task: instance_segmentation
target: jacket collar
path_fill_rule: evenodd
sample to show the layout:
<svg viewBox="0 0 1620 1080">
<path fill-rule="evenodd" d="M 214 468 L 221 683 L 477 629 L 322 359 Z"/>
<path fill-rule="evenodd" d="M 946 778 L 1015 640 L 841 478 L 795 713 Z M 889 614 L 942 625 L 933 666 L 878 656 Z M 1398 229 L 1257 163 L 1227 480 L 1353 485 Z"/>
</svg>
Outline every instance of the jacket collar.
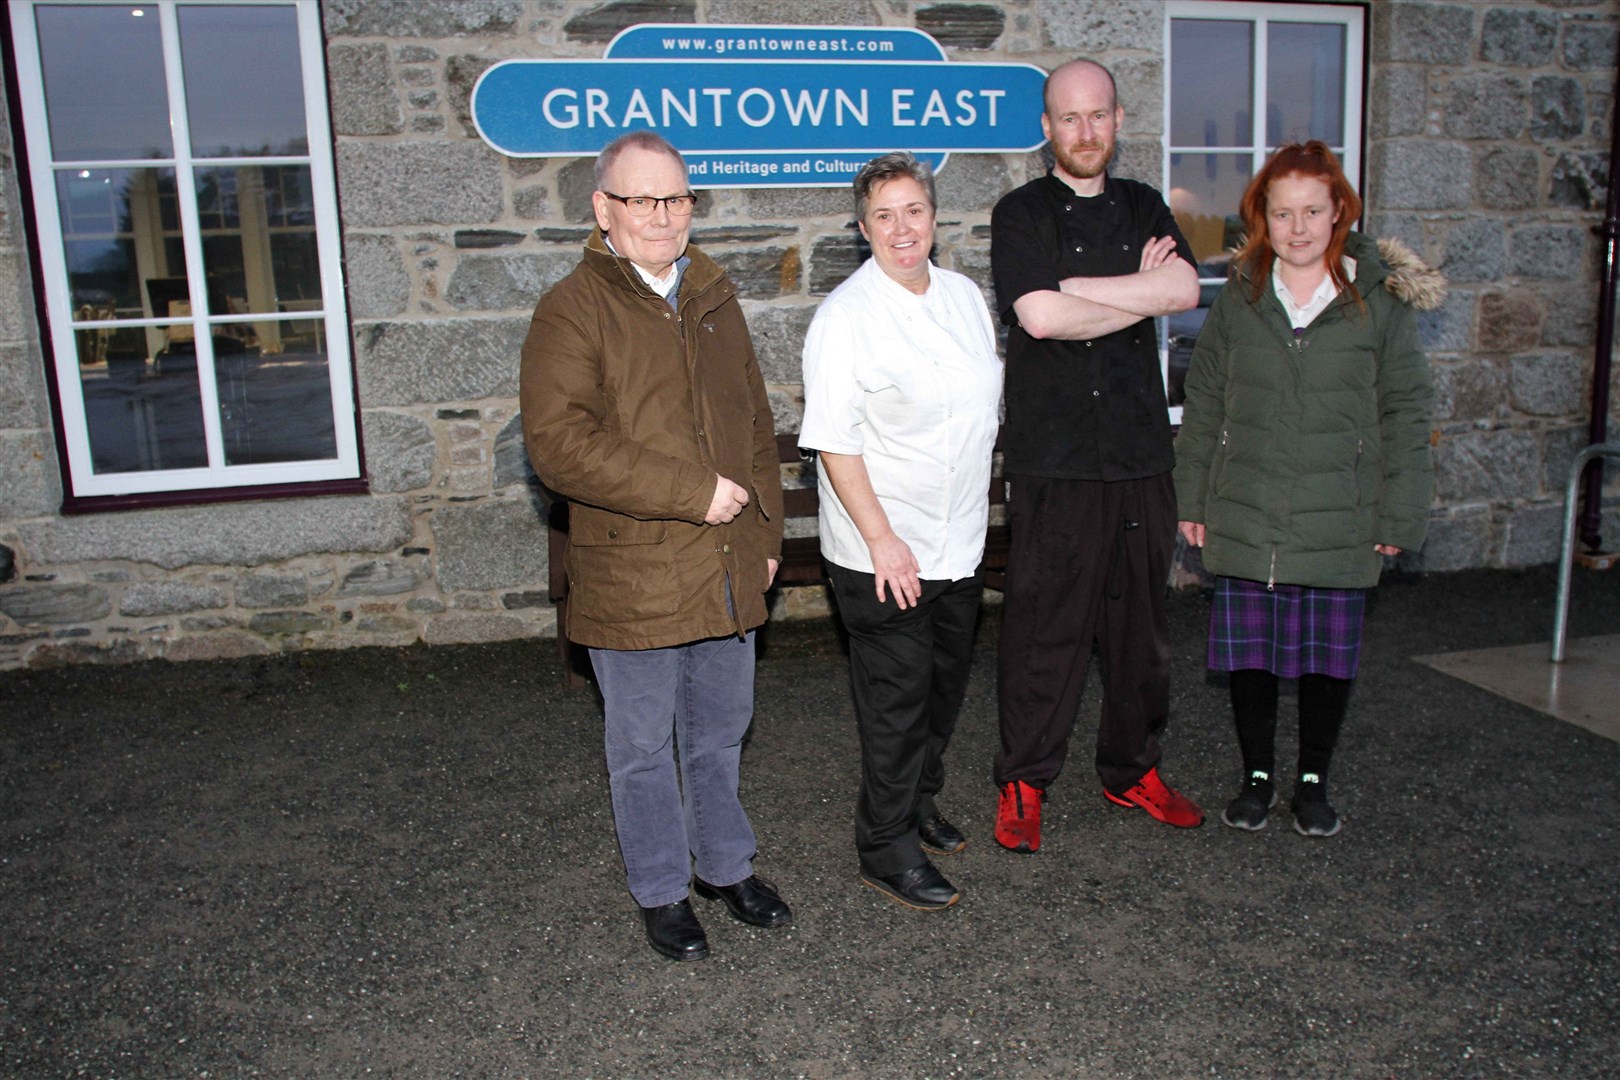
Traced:
<svg viewBox="0 0 1620 1080">
<path fill-rule="evenodd" d="M 1090 199 L 1108 195 L 1112 192 L 1114 185 L 1111 175 L 1105 170 L 1103 177 L 1104 181 L 1102 189 L 1098 196 L 1083 196 L 1074 191 L 1069 185 L 1056 176 L 1054 169 L 1049 169 L 1045 175 L 1044 180 L 1048 194 L 1053 198 L 1059 200 L 1082 198 Z"/>
<path fill-rule="evenodd" d="M 662 299 L 645 284 L 628 259 L 610 250 L 600 227 L 595 227 L 586 242 L 584 250 L 585 264 L 612 284 L 639 295 L 655 299 Z M 684 269 L 680 289 L 681 298 L 695 297 L 712 287 L 724 274 L 717 263 L 694 245 L 689 243 L 683 256 L 690 259 L 690 264 Z"/>
</svg>

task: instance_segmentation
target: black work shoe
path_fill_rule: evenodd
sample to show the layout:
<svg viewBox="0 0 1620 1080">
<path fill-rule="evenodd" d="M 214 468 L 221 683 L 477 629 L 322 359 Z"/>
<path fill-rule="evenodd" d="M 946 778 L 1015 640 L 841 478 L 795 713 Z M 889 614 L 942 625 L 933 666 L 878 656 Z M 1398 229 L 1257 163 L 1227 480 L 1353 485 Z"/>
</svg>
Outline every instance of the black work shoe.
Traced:
<svg viewBox="0 0 1620 1080">
<path fill-rule="evenodd" d="M 958 853 L 965 849 L 966 840 L 962 832 L 940 814 L 936 813 L 918 825 L 918 833 L 921 846 L 927 852 L 938 855 L 950 855 Z"/>
<path fill-rule="evenodd" d="M 1279 799 L 1274 785 L 1267 772 L 1255 770 L 1245 778 L 1244 786 L 1238 795 L 1230 801 L 1222 814 L 1222 821 L 1230 827 L 1257 832 L 1265 827 L 1269 810 Z"/>
<path fill-rule="evenodd" d="M 767 928 L 783 926 L 791 922 L 791 910 L 780 897 L 773 883 L 756 875 L 751 875 L 740 882 L 726 886 L 715 886 L 694 878 L 695 888 L 699 895 L 711 900 L 722 900 L 735 918 L 750 925 Z"/>
<path fill-rule="evenodd" d="M 901 904 L 919 910 L 941 910 L 956 903 L 960 894 L 931 863 L 925 863 L 892 876 L 878 876 L 862 870 L 860 877 L 863 882 Z"/>
<path fill-rule="evenodd" d="M 1291 806 L 1295 819 L 1295 828 L 1301 835 L 1314 838 L 1323 838 L 1335 835 L 1341 829 L 1341 819 L 1327 799 L 1326 782 L 1313 772 L 1302 775 L 1292 800 Z"/>
<path fill-rule="evenodd" d="M 641 908 L 649 943 L 657 952 L 671 959 L 679 961 L 693 961 L 705 959 L 709 953 L 706 936 L 691 907 L 688 899 L 684 899 L 667 905 Z"/>
</svg>

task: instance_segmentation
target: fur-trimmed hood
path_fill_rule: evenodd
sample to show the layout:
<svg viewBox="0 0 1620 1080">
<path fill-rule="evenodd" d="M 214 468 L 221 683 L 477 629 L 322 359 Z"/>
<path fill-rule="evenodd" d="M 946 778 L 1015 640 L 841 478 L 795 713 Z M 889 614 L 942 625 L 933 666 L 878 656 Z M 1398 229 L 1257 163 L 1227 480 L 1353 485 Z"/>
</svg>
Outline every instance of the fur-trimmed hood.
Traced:
<svg viewBox="0 0 1620 1080">
<path fill-rule="evenodd" d="M 1385 287 L 1393 296 L 1417 310 L 1430 311 L 1439 308 L 1446 297 L 1447 283 L 1443 273 L 1427 264 L 1400 240 L 1391 237 L 1377 239 L 1377 249 L 1388 272 L 1385 278 Z"/>
<path fill-rule="evenodd" d="M 1400 240 L 1392 237 L 1374 239 L 1363 233 L 1353 231 L 1348 234 L 1345 253 L 1357 261 L 1356 287 L 1362 292 L 1381 281 L 1392 296 L 1416 310 L 1431 311 L 1441 306 L 1447 294 L 1448 284 L 1442 272 L 1430 266 Z M 1232 273 L 1249 280 L 1233 259 Z M 1242 246 L 1242 241 L 1227 254 L 1235 257 Z M 1371 259 L 1373 250 L 1377 252 L 1377 261 Z"/>
</svg>

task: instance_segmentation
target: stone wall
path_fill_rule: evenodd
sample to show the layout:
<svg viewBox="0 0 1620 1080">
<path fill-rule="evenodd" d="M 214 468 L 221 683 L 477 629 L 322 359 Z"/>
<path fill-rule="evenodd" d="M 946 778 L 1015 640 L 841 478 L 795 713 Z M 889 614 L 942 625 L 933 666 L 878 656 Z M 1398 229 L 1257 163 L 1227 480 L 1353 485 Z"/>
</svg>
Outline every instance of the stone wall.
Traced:
<svg viewBox="0 0 1620 1080">
<path fill-rule="evenodd" d="M 1425 336 L 1436 374 L 1436 508 L 1426 549 L 1404 562 L 1428 570 L 1543 564 L 1557 559 L 1564 487 L 1572 457 L 1587 441 L 1602 240 L 1594 231 L 1605 211 L 1616 70 L 1617 12 L 1613 4 L 1552 2 L 1540 4 L 1408 3 L 1374 5 L 1368 118 L 1367 227 L 1376 234 L 1399 236 L 1444 270 L 1454 290 L 1444 309 L 1425 318 Z M 1614 466 L 1607 486 L 1606 547 L 1620 546 Z M 1611 383 L 1610 440 L 1620 436 L 1620 406 Z"/>
<path fill-rule="evenodd" d="M 474 137 L 466 109 L 473 82 L 490 64 L 511 57 L 597 57 L 615 32 L 639 22 L 782 23 L 778 0 L 328 0 L 323 4 L 356 366 L 371 494 L 64 517 L 8 133 L 0 137 L 0 440 L 0 667 L 149 657 L 198 658 L 380 643 L 479 641 L 556 633 L 545 591 L 546 549 L 540 498 L 517 430 L 517 353 L 535 297 L 574 266 L 589 223 L 589 161 L 502 159 Z M 1424 324 L 1441 388 L 1436 440 L 1440 467 L 1432 541 L 1407 564 L 1431 570 L 1552 560 L 1563 469 L 1585 437 L 1599 245 L 1593 234 L 1605 197 L 1618 16 L 1604 0 L 1493 5 L 1468 2 L 1374 5 L 1367 193 L 1372 231 L 1404 237 L 1454 279 L 1453 299 Z M 1084 53 L 1115 70 L 1128 116 L 1116 172 L 1158 182 L 1162 166 L 1163 6 L 1155 0 L 1065 0 L 934 4 L 909 0 L 810 0 L 791 6 L 792 20 L 809 24 L 916 26 L 936 35 L 955 58 L 1053 64 Z M 801 403 L 797 352 L 816 304 L 862 257 L 842 190 L 717 190 L 704 199 L 693 235 L 737 280 L 782 430 L 796 430 Z M 1044 170 L 1043 155 L 955 156 L 939 174 L 938 258 L 988 285 L 988 212 L 1001 193 Z M 801 590 L 777 602 L 780 615 L 825 611 L 819 590 Z"/>
</svg>

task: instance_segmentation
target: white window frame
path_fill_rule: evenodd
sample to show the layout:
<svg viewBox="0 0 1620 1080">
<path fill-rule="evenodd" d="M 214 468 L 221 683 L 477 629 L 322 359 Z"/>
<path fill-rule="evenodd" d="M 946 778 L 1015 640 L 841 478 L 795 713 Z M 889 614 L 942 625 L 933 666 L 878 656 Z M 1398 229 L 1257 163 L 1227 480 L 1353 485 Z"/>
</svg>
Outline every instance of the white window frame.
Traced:
<svg viewBox="0 0 1620 1080">
<path fill-rule="evenodd" d="M 11 22 L 36 230 L 48 321 L 47 362 L 54 366 L 70 503 L 80 499 L 359 480 L 360 464 L 352 361 L 342 272 L 339 223 L 320 11 L 314 0 L 11 0 Z M 109 324 L 74 321 L 55 178 L 57 172 L 68 169 L 174 169 L 190 299 L 208 463 L 206 467 L 97 474 L 92 460 L 75 331 Z M 56 162 L 51 145 L 34 8 L 66 3 L 151 9 L 160 21 L 174 156 L 165 158 Z M 308 148 L 307 155 L 197 158 L 192 154 L 183 70 L 180 61 L 179 8 L 198 3 L 208 6 L 291 6 L 297 17 Z M 288 165 L 309 167 L 322 295 L 320 311 L 235 315 L 207 312 L 203 238 L 198 212 L 194 172 L 199 168 Z M 226 465 L 211 328 L 222 324 L 307 321 L 322 319 L 337 453 L 332 458 L 282 463 Z M 119 319 L 119 327 L 171 326 L 185 318 Z"/>
<path fill-rule="evenodd" d="M 1268 80 L 1268 31 L 1272 22 L 1337 24 L 1346 28 L 1343 146 L 1332 146 L 1351 185 L 1359 192 L 1364 138 L 1364 87 L 1367 8 L 1360 4 L 1249 2 L 1242 0 L 1166 0 L 1163 26 L 1164 64 L 1162 190 L 1170 191 L 1172 156 L 1179 154 L 1251 155 L 1251 176 L 1260 170 L 1273 147 L 1267 145 L 1265 91 Z M 1178 19 L 1247 22 L 1255 28 L 1250 143 L 1220 147 L 1174 145 L 1172 141 L 1172 23 Z M 1161 365 L 1167 391 L 1169 386 L 1168 331 L 1161 333 Z M 1181 406 L 1170 406 L 1171 423 L 1181 423 Z M 1200 278 L 1200 286 L 1222 284 L 1224 277 Z"/>
</svg>

